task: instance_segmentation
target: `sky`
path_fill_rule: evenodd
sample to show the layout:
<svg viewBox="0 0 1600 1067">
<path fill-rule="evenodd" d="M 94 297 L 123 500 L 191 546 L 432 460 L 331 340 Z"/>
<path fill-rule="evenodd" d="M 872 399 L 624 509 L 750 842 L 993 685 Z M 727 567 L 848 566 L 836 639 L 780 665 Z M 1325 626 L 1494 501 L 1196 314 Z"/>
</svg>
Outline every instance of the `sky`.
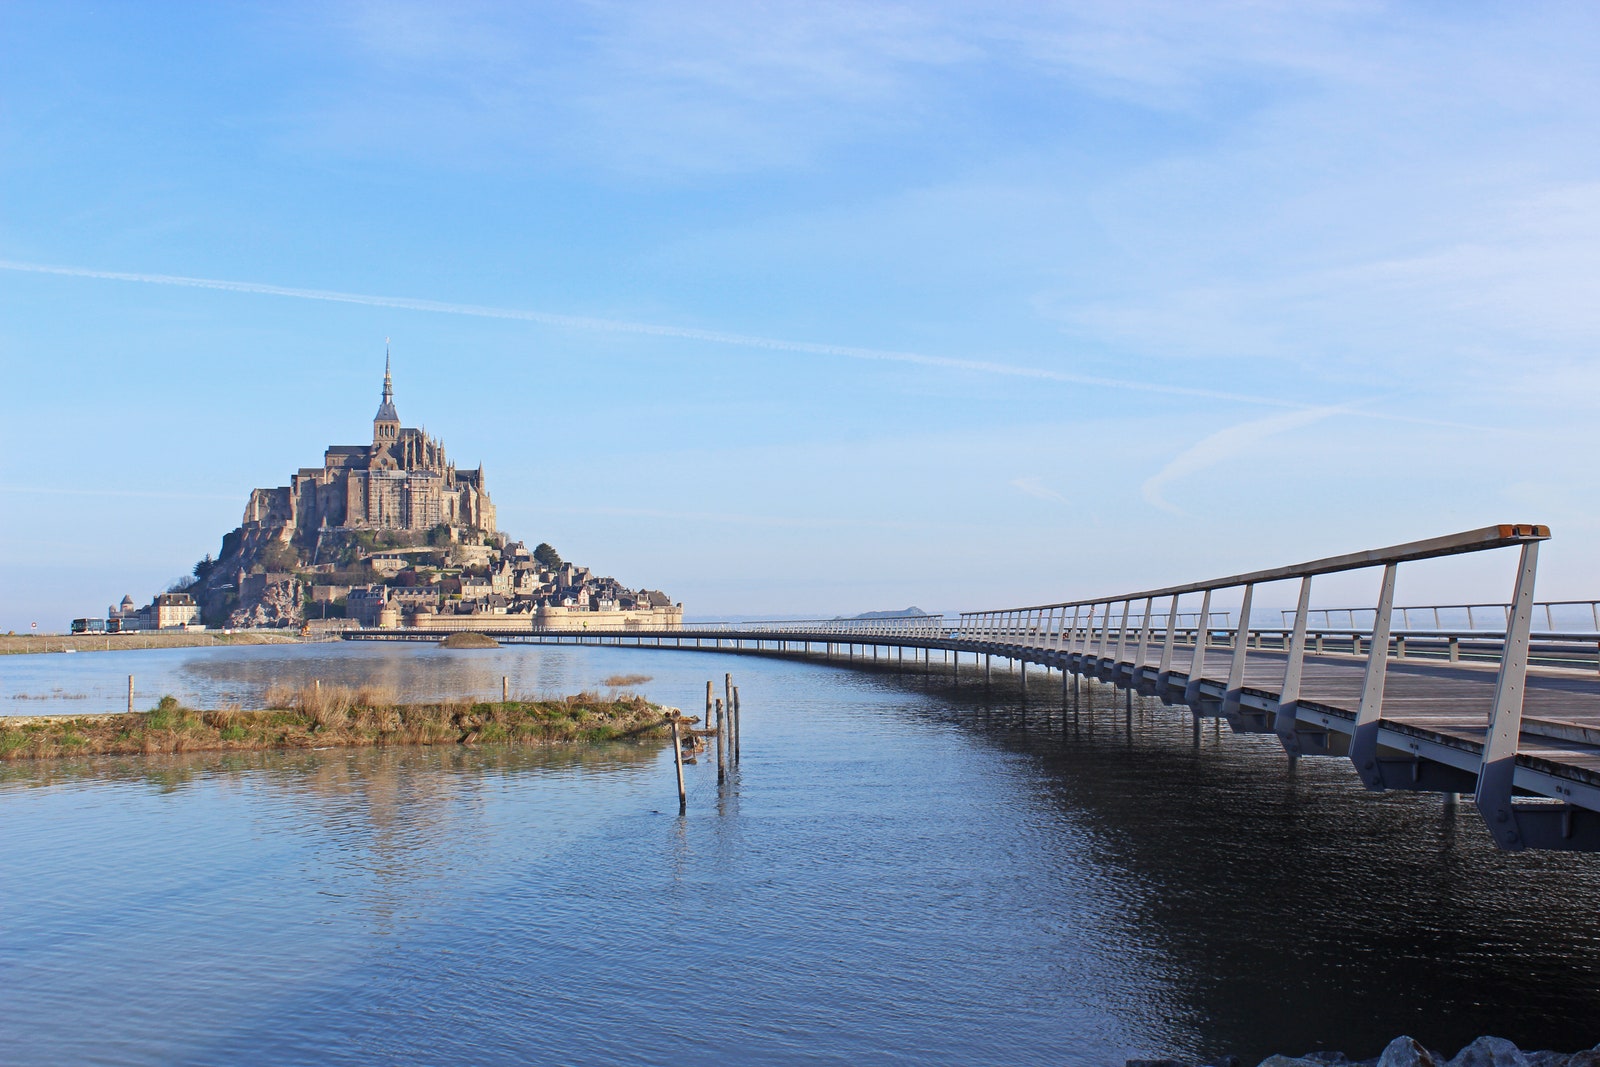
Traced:
<svg viewBox="0 0 1600 1067">
<path fill-rule="evenodd" d="M 1506 522 L 1544 522 L 1540 599 L 1600 598 L 1596 411 L 1600 389 L 1600 9 L 1592 4 L 1288 2 L 942 3 L 98 4 L 14 2 L 0 7 L 0 627 L 57 630 L 130 594 L 142 602 L 221 544 L 254 487 L 282 485 L 330 444 L 369 441 L 388 338 L 401 420 L 441 437 L 460 466 L 484 465 L 502 529 L 637 587 L 665 588 L 694 617 L 981 609 L 1103 595 L 1261 568 Z M 1515 561 L 1504 552 L 1401 568 L 1399 603 L 1504 601 Z M 1317 604 L 1370 603 L 1378 578 L 1369 573 L 1319 582 Z M 1294 589 L 1271 588 L 1256 603 L 1292 603 Z"/>
</svg>

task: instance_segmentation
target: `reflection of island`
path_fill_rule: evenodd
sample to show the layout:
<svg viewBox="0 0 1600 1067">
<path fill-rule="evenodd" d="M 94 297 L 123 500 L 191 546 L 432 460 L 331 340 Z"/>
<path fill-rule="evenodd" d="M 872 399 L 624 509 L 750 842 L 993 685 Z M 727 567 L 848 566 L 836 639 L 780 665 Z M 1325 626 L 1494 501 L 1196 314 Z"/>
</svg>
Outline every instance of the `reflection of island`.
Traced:
<svg viewBox="0 0 1600 1067">
<path fill-rule="evenodd" d="M 581 688 L 585 680 L 568 678 L 567 667 L 558 657 L 512 655 L 496 656 L 468 653 L 453 655 L 429 645 L 392 645 L 388 643 L 342 642 L 283 648 L 241 650 L 237 653 L 196 655 L 184 660 L 179 669 L 182 681 L 176 692 L 193 695 L 198 705 L 217 707 L 233 701 L 247 708 L 263 708 L 266 690 L 275 684 L 298 684 L 318 679 L 325 685 L 369 686 L 384 689 L 407 701 L 431 701 L 452 698 L 499 699 L 502 676 L 509 677 L 512 692 L 533 694 L 564 692 Z"/>
<path fill-rule="evenodd" d="M 370 904 L 372 928 L 386 934 L 419 912 L 419 886 L 472 862 L 473 849 L 495 833 L 497 821 L 490 807 L 497 781 L 554 776 L 568 783 L 576 775 L 606 776 L 654 771 L 661 746 L 619 743 L 555 749 L 498 746 L 272 752 L 205 753 L 0 764 L 0 790 L 58 787 L 67 784 L 146 785 L 164 794 L 216 789 L 255 794 L 243 808 L 253 820 L 239 831 L 265 836 L 292 835 L 298 847 L 325 854 L 324 861 L 304 863 L 307 877 L 338 880 L 354 877 L 371 883 L 360 896 Z"/>
</svg>

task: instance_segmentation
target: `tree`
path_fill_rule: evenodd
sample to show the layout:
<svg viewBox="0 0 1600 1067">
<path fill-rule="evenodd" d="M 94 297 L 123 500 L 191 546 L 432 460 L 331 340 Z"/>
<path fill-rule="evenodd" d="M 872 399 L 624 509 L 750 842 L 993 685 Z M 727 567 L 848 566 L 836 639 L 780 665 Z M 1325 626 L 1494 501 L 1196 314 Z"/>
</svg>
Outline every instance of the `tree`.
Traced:
<svg viewBox="0 0 1600 1067">
<path fill-rule="evenodd" d="M 563 561 L 558 552 L 548 543 L 541 543 L 533 550 L 533 558 L 543 567 L 550 570 L 558 569 L 563 565 Z"/>
<path fill-rule="evenodd" d="M 269 572 L 280 572 L 292 570 L 299 563 L 298 554 L 292 545 L 282 542 L 273 542 L 263 549 L 260 556 L 260 561 Z"/>
<path fill-rule="evenodd" d="M 193 574 L 196 580 L 203 580 L 214 565 L 215 562 L 208 552 L 202 559 L 196 563 L 193 569 Z"/>
</svg>

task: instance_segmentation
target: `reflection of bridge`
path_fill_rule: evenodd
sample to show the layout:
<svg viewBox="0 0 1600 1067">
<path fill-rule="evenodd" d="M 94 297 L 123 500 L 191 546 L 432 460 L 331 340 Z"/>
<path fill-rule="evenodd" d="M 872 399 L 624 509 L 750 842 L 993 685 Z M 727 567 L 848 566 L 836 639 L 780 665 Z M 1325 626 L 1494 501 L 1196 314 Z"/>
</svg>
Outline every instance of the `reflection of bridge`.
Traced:
<svg viewBox="0 0 1600 1067">
<path fill-rule="evenodd" d="M 1347 756 L 1367 788 L 1472 792 L 1494 839 L 1501 848 L 1600 850 L 1600 632 L 1533 630 L 1534 615 L 1555 616 L 1533 598 L 1538 544 L 1550 535 L 1544 526 L 1503 525 L 1435 539 L 1204 582 L 1081 601 L 945 616 L 843 620 L 691 624 L 672 630 L 495 633 L 500 641 L 596 644 L 802 656 L 858 663 L 857 655 L 904 669 L 908 648 L 914 669 L 959 675 L 962 653 L 980 657 L 986 679 L 995 656 L 1020 664 L 1025 695 L 1028 663 L 1062 671 L 1062 705 L 1076 709 L 1080 678 L 1096 679 L 1138 693 L 1190 708 L 1196 717 L 1221 716 L 1238 732 L 1275 734 L 1290 756 Z M 1510 605 L 1492 605 L 1506 621 L 1502 629 L 1393 629 L 1395 576 L 1400 563 L 1502 548 L 1518 548 L 1519 564 Z M 1359 611 L 1311 609 L 1311 583 L 1318 575 L 1382 567 L 1380 593 L 1368 626 L 1312 627 L 1312 619 L 1356 621 Z M 1258 586 L 1298 581 L 1298 605 L 1277 629 L 1252 626 L 1252 603 Z M 1212 611 L 1213 593 L 1235 590 L 1241 595 L 1236 617 Z M 349 639 L 436 639 L 440 635 L 389 631 L 347 633 Z M 1411 608 L 1407 616 L 1439 620 L 1432 608 Z"/>
</svg>

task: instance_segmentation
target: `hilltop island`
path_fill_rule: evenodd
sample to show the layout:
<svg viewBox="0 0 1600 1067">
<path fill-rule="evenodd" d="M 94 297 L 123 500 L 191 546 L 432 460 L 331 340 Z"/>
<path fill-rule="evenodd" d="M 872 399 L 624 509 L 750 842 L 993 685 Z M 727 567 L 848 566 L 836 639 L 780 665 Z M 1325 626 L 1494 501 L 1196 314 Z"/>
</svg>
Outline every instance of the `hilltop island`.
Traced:
<svg viewBox="0 0 1600 1067">
<path fill-rule="evenodd" d="M 138 608 L 130 596 L 111 609 L 103 628 L 114 631 L 260 627 L 323 630 L 402 627 L 442 631 L 476 630 L 671 628 L 681 625 L 683 607 L 658 590 L 633 589 L 564 560 L 548 542 L 531 549 L 498 529 L 482 466 L 464 471 L 449 459 L 442 442 L 417 429 L 400 425 L 388 358 L 370 444 L 329 446 L 320 467 L 302 467 L 285 486 L 252 490 L 240 526 L 224 536 L 219 553 L 196 564 L 192 575 Z M 102 629 L 97 620 L 76 620 L 74 631 Z"/>
</svg>

